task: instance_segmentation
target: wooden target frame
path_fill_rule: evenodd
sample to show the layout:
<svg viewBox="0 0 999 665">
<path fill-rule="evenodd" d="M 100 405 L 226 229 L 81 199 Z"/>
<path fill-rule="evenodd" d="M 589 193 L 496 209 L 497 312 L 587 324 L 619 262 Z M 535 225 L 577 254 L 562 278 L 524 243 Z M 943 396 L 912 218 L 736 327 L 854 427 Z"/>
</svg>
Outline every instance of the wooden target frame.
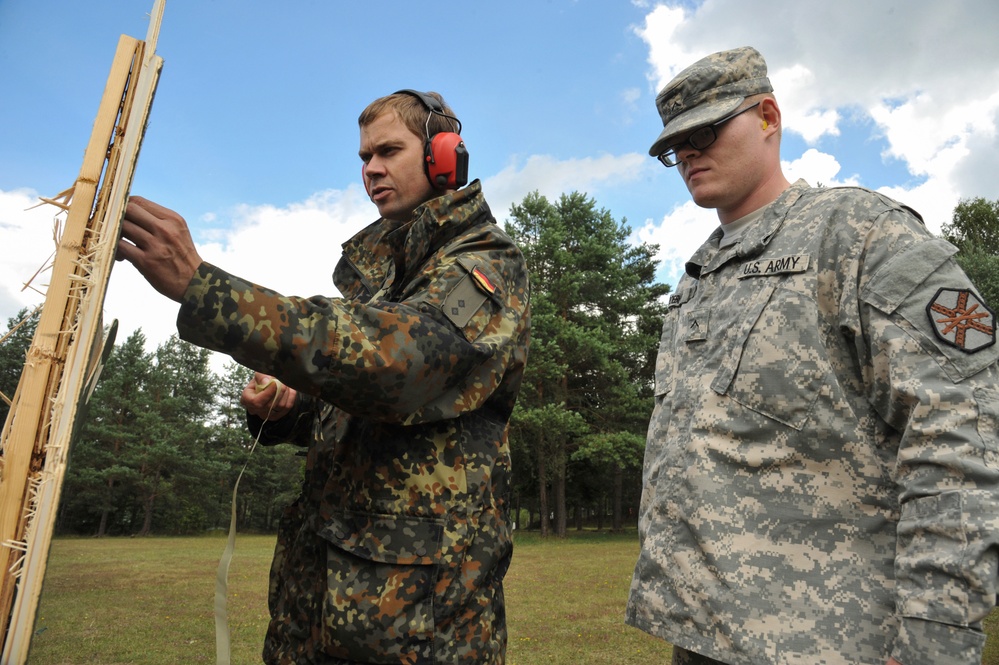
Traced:
<svg viewBox="0 0 999 665">
<path fill-rule="evenodd" d="M 14 665 L 26 662 L 69 453 L 80 415 L 88 400 L 114 339 L 116 323 L 104 328 L 102 311 L 130 185 L 163 62 L 154 52 L 166 0 L 155 0 L 145 41 L 121 35 L 78 177 L 73 187 L 46 201 L 67 212 L 41 314 L 0 439 L 0 633 L 3 637 L 1 665 Z"/>
</svg>

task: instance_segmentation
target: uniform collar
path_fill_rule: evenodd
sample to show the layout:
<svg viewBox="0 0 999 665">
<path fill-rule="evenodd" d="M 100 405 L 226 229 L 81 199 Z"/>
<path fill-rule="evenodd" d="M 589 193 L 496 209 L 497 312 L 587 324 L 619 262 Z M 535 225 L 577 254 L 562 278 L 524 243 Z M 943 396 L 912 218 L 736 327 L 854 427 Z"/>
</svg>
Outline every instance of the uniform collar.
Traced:
<svg viewBox="0 0 999 665">
<path fill-rule="evenodd" d="M 492 216 L 482 194 L 480 181 L 476 180 L 460 190 L 441 195 L 417 207 L 411 220 L 404 223 L 380 218 L 362 230 L 342 245 L 343 257 L 334 274 L 334 283 L 343 291 L 341 285 L 360 276 L 372 293 L 388 280 L 418 269 L 429 255 L 474 224 L 479 223 L 484 214 L 492 222 Z"/>
<path fill-rule="evenodd" d="M 722 228 L 716 228 L 685 265 L 686 273 L 697 280 L 706 272 L 710 272 L 734 257 L 744 258 L 757 255 L 762 252 L 782 225 L 789 210 L 798 199 L 810 186 L 803 180 L 798 180 L 785 190 L 764 212 L 761 218 L 743 231 L 740 240 L 725 251 L 719 251 L 719 242 L 723 235 Z"/>
</svg>

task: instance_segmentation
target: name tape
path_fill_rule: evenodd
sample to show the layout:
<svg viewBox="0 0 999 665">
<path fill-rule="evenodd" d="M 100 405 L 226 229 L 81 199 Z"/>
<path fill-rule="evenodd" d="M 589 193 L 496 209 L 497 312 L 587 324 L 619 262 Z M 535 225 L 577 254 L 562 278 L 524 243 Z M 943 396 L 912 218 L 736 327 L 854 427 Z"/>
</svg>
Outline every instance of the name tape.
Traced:
<svg viewBox="0 0 999 665">
<path fill-rule="evenodd" d="M 752 277 L 764 277 L 778 274 L 797 273 L 805 272 L 808 267 L 809 259 L 808 255 L 790 256 L 746 262 L 739 277 L 740 279 Z"/>
</svg>

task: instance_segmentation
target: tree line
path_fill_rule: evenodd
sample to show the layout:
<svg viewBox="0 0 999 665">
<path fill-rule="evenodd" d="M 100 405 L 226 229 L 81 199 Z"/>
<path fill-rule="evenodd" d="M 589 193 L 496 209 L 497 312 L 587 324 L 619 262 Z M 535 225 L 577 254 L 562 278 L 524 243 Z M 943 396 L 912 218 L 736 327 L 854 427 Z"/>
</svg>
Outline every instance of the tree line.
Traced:
<svg viewBox="0 0 999 665">
<path fill-rule="evenodd" d="M 253 372 L 231 362 L 220 377 L 210 368 L 210 352 L 173 337 L 152 352 L 146 351 L 146 336 L 139 330 L 115 345 L 87 406 L 78 414 L 79 431 L 71 447 L 56 523 L 56 533 L 100 536 L 119 535 L 181 534 L 228 528 L 233 485 L 245 465 L 238 498 L 238 524 L 244 529 L 267 531 L 275 529 L 280 510 L 296 496 L 302 462 L 288 446 L 254 448 L 237 397 Z M 38 317 L 36 313 L 0 349 L 0 391 L 12 396 Z M 6 419 L 6 402 L 0 413 Z"/>
<path fill-rule="evenodd" d="M 510 438 L 514 465 L 512 506 L 517 527 L 539 529 L 544 536 L 564 536 L 570 528 L 622 529 L 633 524 L 639 503 L 646 428 L 652 408 L 652 378 L 668 285 L 656 282 L 656 245 L 628 243 L 629 227 L 584 194 L 573 192 L 552 201 L 534 192 L 512 207 L 506 228 L 524 252 L 531 275 L 532 339 L 524 382 L 511 423 Z M 85 412 L 71 452 L 58 515 L 57 534 L 110 535 L 186 534 L 228 528 L 233 488 L 241 472 L 236 517 L 240 530 L 273 532 L 282 509 L 297 496 L 303 467 L 300 449 L 292 446 L 255 447 L 237 399 L 252 372 L 231 362 L 219 376 L 210 367 L 210 353 L 173 337 L 153 351 L 147 351 L 145 334 L 139 330 L 116 344 Z M 941 234 L 959 248 L 958 260 L 990 304 L 999 303 L 999 201 L 962 200 Z M 12 397 L 38 318 L 37 312 L 0 344 L 0 392 Z M 8 321 L 8 331 L 28 315 L 26 311 Z M 8 404 L 0 402 L 0 422 L 6 419 Z"/>
</svg>

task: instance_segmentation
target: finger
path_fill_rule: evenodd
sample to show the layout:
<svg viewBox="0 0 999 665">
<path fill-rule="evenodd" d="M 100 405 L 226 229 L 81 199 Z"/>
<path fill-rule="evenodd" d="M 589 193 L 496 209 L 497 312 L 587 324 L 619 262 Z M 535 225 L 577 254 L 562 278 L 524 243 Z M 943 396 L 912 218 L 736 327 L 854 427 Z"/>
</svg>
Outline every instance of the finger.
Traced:
<svg viewBox="0 0 999 665">
<path fill-rule="evenodd" d="M 252 381 L 246 385 L 242 391 L 239 399 L 240 403 L 244 408 L 248 408 L 251 404 L 252 399 L 256 394 L 255 383 Z"/>
<path fill-rule="evenodd" d="M 124 239 L 119 239 L 116 249 L 115 260 L 117 261 L 126 260 L 133 263 L 138 257 L 138 250 L 132 243 Z"/>
<path fill-rule="evenodd" d="M 286 386 L 279 380 L 272 376 L 256 372 L 252 380 L 246 385 L 240 397 L 240 403 L 249 413 L 264 420 L 277 420 L 288 414 L 294 407 L 297 395 L 296 391 Z"/>
<path fill-rule="evenodd" d="M 133 214 L 140 215 L 144 214 L 157 219 L 165 219 L 169 217 L 179 217 L 176 212 L 153 201 L 137 196 L 130 196 L 128 199 L 128 206 L 125 208 L 126 214 Z"/>
<path fill-rule="evenodd" d="M 159 219 L 180 218 L 180 215 L 175 211 L 152 201 L 139 196 L 129 196 L 129 204 L 135 204 L 135 209 L 143 211 L 147 213 L 151 216 Z"/>
<path fill-rule="evenodd" d="M 270 418 L 276 420 L 285 416 L 293 410 L 295 406 L 297 395 L 297 391 L 282 385 L 273 397 L 269 402 Z"/>
<path fill-rule="evenodd" d="M 265 380 L 261 382 L 257 382 L 255 389 L 256 389 L 257 393 L 263 393 L 267 392 L 268 394 L 275 393 L 280 390 L 280 383 L 275 379 L 269 377 Z"/>
<path fill-rule="evenodd" d="M 256 389 L 258 393 L 260 393 L 262 397 L 266 397 L 272 403 L 277 404 L 279 399 L 287 390 L 283 383 L 279 380 L 273 377 L 267 376 L 263 383 L 258 382 Z"/>
<path fill-rule="evenodd" d="M 148 247 L 153 236 L 146 228 L 128 219 L 122 221 L 121 233 L 121 237 L 140 249 Z"/>
<path fill-rule="evenodd" d="M 242 397 L 242 401 L 247 408 L 264 409 L 269 408 L 277 403 L 277 398 L 280 394 L 279 390 L 280 382 L 270 377 L 263 378 L 266 375 L 258 375 L 244 390 Z"/>
<path fill-rule="evenodd" d="M 123 218 L 123 230 L 126 223 L 134 224 L 132 234 L 136 227 L 148 233 L 150 237 L 176 238 L 179 242 L 185 242 L 191 237 L 185 219 L 175 211 L 140 197 L 131 197 Z M 170 243 L 175 244 L 176 240 Z"/>
<path fill-rule="evenodd" d="M 123 218 L 123 222 L 130 223 L 141 228 L 147 229 L 155 226 L 157 222 L 158 218 L 148 207 L 153 203 L 137 197 L 130 197 L 129 201 L 125 209 L 125 213 Z"/>
<path fill-rule="evenodd" d="M 148 233 L 139 227 L 124 220 L 122 224 L 121 234 L 116 246 L 116 260 L 127 260 L 141 270 L 141 266 L 145 264 L 146 252 L 150 237 Z"/>
<path fill-rule="evenodd" d="M 256 401 L 256 397 L 251 397 L 244 406 L 247 412 L 262 419 L 267 419 L 272 413 L 271 403 L 267 402 L 259 403 L 261 402 Z"/>
<path fill-rule="evenodd" d="M 287 411 L 290 411 L 294 406 L 297 396 L 297 391 L 286 387 L 281 396 L 279 402 L 280 406 Z"/>
<path fill-rule="evenodd" d="M 270 379 L 267 375 L 259 373 L 254 373 L 254 375 L 246 385 L 243 390 L 240 396 L 240 402 L 245 407 L 258 407 L 265 402 L 266 398 L 260 397 L 261 387 Z"/>
</svg>

